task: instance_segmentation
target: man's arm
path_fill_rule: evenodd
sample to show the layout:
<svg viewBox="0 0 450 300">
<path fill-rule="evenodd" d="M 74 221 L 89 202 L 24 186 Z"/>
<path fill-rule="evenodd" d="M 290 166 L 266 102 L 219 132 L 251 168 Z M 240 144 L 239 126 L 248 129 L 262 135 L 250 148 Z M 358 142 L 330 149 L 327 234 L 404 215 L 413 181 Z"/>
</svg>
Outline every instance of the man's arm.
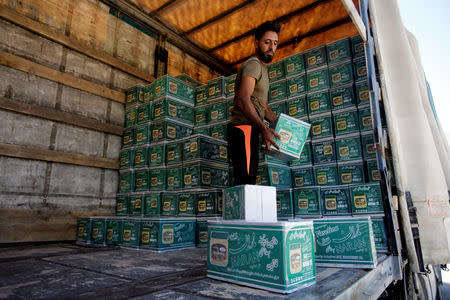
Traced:
<svg viewBox="0 0 450 300">
<path fill-rule="evenodd" d="M 263 145 L 268 149 L 270 149 L 270 145 L 274 145 L 278 150 L 279 148 L 273 139 L 274 135 L 279 138 L 278 134 L 272 129 L 266 126 L 259 116 L 251 100 L 251 96 L 254 90 L 256 82 L 255 78 L 248 76 L 243 76 L 241 80 L 240 87 L 238 91 L 235 104 L 242 112 L 247 119 L 254 125 L 258 127 L 262 135 Z"/>
<path fill-rule="evenodd" d="M 265 119 L 270 122 L 271 122 L 277 118 L 277 116 L 275 112 L 270 108 L 267 102 L 266 101 L 265 114 Z"/>
</svg>

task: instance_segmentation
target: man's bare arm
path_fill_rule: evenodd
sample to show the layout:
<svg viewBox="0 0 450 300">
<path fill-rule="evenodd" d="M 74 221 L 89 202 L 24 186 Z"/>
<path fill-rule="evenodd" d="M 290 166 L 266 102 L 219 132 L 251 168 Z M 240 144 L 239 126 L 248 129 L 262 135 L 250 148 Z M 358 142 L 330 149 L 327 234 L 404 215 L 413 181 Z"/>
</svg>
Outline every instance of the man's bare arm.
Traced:
<svg viewBox="0 0 450 300">
<path fill-rule="evenodd" d="M 265 112 L 265 119 L 270 122 L 271 122 L 277 118 L 277 116 L 275 112 L 269 107 L 268 103 L 266 103 Z"/>
</svg>

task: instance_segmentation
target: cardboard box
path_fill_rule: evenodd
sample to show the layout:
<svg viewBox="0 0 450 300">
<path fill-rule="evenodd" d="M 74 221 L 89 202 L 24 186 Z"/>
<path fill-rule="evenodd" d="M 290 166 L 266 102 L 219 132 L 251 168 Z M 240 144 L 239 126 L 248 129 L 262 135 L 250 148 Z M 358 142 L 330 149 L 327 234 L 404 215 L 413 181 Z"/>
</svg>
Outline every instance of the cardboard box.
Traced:
<svg viewBox="0 0 450 300">
<path fill-rule="evenodd" d="M 308 112 L 310 116 L 325 113 L 329 113 L 331 110 L 330 99 L 329 90 L 324 90 L 326 91 L 322 91 L 313 93 L 307 93 Z"/>
<path fill-rule="evenodd" d="M 184 140 L 174 140 L 176 141 L 168 142 L 166 145 L 166 152 L 165 156 L 166 160 L 166 164 L 169 166 L 170 165 L 177 164 L 181 164 L 183 159 L 183 144 Z"/>
<path fill-rule="evenodd" d="M 354 133 L 359 133 L 359 128 L 358 111 L 354 108 L 346 109 L 348 110 L 333 113 L 333 119 L 335 131 L 336 136 L 344 135 Z"/>
<path fill-rule="evenodd" d="M 151 133 L 151 140 L 153 143 L 156 142 L 167 140 L 167 141 L 179 139 L 190 136 L 193 130 L 193 126 L 192 125 L 181 122 L 167 118 L 152 122 Z"/>
<path fill-rule="evenodd" d="M 340 161 L 358 160 L 362 159 L 361 139 L 359 134 L 355 134 L 347 136 L 344 137 L 336 138 L 336 146 L 337 160 Z"/>
<path fill-rule="evenodd" d="M 310 124 L 307 123 L 298 119 L 296 119 L 284 114 L 280 114 L 276 120 L 270 124 L 271 129 L 272 128 L 280 135 L 281 139 L 275 137 L 274 139 L 280 149 L 276 150 L 272 147 L 271 151 L 268 151 L 268 154 L 276 158 L 284 160 L 291 160 L 299 158 L 309 133 L 310 128 Z"/>
<path fill-rule="evenodd" d="M 365 56 L 365 52 L 364 43 L 360 35 L 357 35 L 352 37 L 351 38 L 352 54 L 354 58 L 359 57 Z"/>
<path fill-rule="evenodd" d="M 323 216 L 328 216 L 351 215 L 350 201 L 349 191 L 348 186 L 332 186 L 330 187 L 321 187 L 320 190 L 321 203 L 323 211 Z"/>
<path fill-rule="evenodd" d="M 294 218 L 294 212 L 292 194 L 292 189 L 277 189 L 276 193 L 276 197 L 277 219 L 280 220 L 285 219 L 285 220 Z"/>
<path fill-rule="evenodd" d="M 330 100 L 331 106 L 333 111 L 336 111 L 347 108 L 351 108 L 356 107 L 356 99 L 353 87 L 353 84 L 348 84 L 350 85 L 346 85 L 338 87 L 332 88 L 330 91 Z"/>
<path fill-rule="evenodd" d="M 338 180 L 337 167 L 336 163 L 330 163 L 332 164 L 328 164 L 319 166 L 313 166 L 315 179 L 315 184 L 321 186 L 332 186 L 337 185 L 339 181 Z"/>
<path fill-rule="evenodd" d="M 161 192 L 148 192 L 144 194 L 143 207 L 143 215 L 146 217 L 159 217 L 161 212 L 162 200 L 162 196 Z"/>
<path fill-rule="evenodd" d="M 116 199 L 116 215 L 119 216 L 127 216 L 129 213 L 129 194 L 127 193 L 125 194 L 117 194 Z"/>
<path fill-rule="evenodd" d="M 350 186 L 351 204 L 352 213 L 355 215 L 362 214 L 380 215 L 384 215 L 384 207 L 379 183 L 372 183 L 366 184 L 354 185 Z"/>
<path fill-rule="evenodd" d="M 316 251 L 315 261 L 317 266 L 348 268 L 367 268 L 374 269 L 377 265 L 377 260 L 371 219 L 368 217 L 363 217 L 353 218 L 347 217 L 345 218 L 336 218 L 320 219 L 314 220 L 314 228 Z"/>
<path fill-rule="evenodd" d="M 155 99 L 166 96 L 171 96 L 175 98 L 186 102 L 192 105 L 196 104 L 194 100 L 195 94 L 195 90 L 192 86 L 177 78 L 172 77 L 168 75 L 165 75 L 158 78 L 153 82 Z"/>
<path fill-rule="evenodd" d="M 312 166 L 310 164 L 309 166 L 297 167 L 291 168 L 292 176 L 292 185 L 294 188 L 301 187 L 305 187 L 314 186 L 315 184 L 315 178 Z"/>
<path fill-rule="evenodd" d="M 309 165 L 313 164 L 311 147 L 311 142 L 306 142 L 301 153 L 300 158 L 290 161 L 290 166 L 293 167 Z"/>
<path fill-rule="evenodd" d="M 361 184 L 365 182 L 365 180 L 363 164 L 362 160 L 358 160 L 360 161 L 342 162 L 338 162 L 338 168 L 339 184 L 343 185 L 346 184 Z"/>
<path fill-rule="evenodd" d="M 225 189 L 224 194 L 223 220 L 242 220 L 249 221 L 272 222 L 277 222 L 276 199 L 276 188 L 268 186 L 248 185 L 239 185 L 241 186 L 236 186 Z"/>
<path fill-rule="evenodd" d="M 333 137 L 333 125 L 331 113 L 327 114 L 326 114 L 313 117 L 310 118 L 311 130 L 311 139 L 316 140 L 314 139 L 319 139 Z"/>
<path fill-rule="evenodd" d="M 336 148 L 334 139 L 328 139 L 324 140 L 312 142 L 312 146 L 313 160 L 315 165 L 328 163 L 336 161 Z"/>
<path fill-rule="evenodd" d="M 307 108 L 306 95 L 303 95 L 298 97 L 286 100 L 286 104 L 287 114 L 291 117 L 292 117 L 300 119 L 307 117 L 308 112 Z"/>
<path fill-rule="evenodd" d="M 152 121 L 155 121 L 167 118 L 180 121 L 181 122 L 192 125 L 194 124 L 194 109 L 193 105 L 179 100 L 174 98 L 168 97 L 167 96 L 162 98 L 156 99 L 152 102 Z"/>
<path fill-rule="evenodd" d="M 332 65 L 332 64 L 343 61 L 348 60 L 352 58 L 351 46 L 349 38 L 344 38 L 333 42 L 326 45 L 328 64 Z"/>
<path fill-rule="evenodd" d="M 221 163 L 228 164 L 227 146 L 227 142 L 207 136 L 201 135 L 193 135 L 183 141 L 183 161 L 186 162 L 200 159 L 213 161 L 217 163 Z"/>
<path fill-rule="evenodd" d="M 315 69 L 316 68 L 327 65 L 327 60 L 326 49 L 325 45 L 322 45 L 317 47 L 304 51 L 304 55 L 306 67 L 307 70 Z"/>
<path fill-rule="evenodd" d="M 292 182 L 290 168 L 286 166 L 283 166 L 270 163 L 265 163 L 259 165 L 257 172 L 256 179 L 256 184 L 258 185 L 273 186 L 281 188 L 292 188 Z"/>
<path fill-rule="evenodd" d="M 353 71 L 355 83 L 356 82 L 363 80 L 367 80 L 367 69 L 365 57 L 359 57 L 361 58 L 356 58 L 352 61 L 353 67 Z"/>
<path fill-rule="evenodd" d="M 133 154 L 132 167 L 135 168 L 141 168 L 148 167 L 149 165 L 149 158 L 148 156 L 149 148 L 152 148 L 148 146 L 140 146 L 142 147 L 137 147 L 133 150 Z"/>
<path fill-rule="evenodd" d="M 315 70 L 309 71 L 307 73 L 307 92 L 312 92 L 329 89 L 330 87 L 330 82 L 328 69 L 329 68 L 326 67 Z"/>
<path fill-rule="evenodd" d="M 149 163 L 147 164 L 151 167 L 158 166 L 164 166 L 166 162 L 166 151 L 167 143 L 163 141 L 163 142 L 154 143 L 149 147 L 148 152 Z"/>
<path fill-rule="evenodd" d="M 309 286 L 315 282 L 315 267 L 312 228 L 312 221 L 267 223 L 238 221 L 208 221 L 208 228 L 209 241 L 208 250 L 207 273 L 208 277 L 281 293 L 290 293 L 303 287 Z"/>
<path fill-rule="evenodd" d="M 276 81 L 285 77 L 284 70 L 284 66 L 282 61 L 278 61 L 267 66 L 269 81 L 272 82 Z"/>
<path fill-rule="evenodd" d="M 289 78 L 286 80 L 287 88 L 287 95 L 288 99 L 289 99 L 303 95 L 307 92 L 306 74 L 300 74 Z"/>
<path fill-rule="evenodd" d="M 305 71 L 304 53 L 300 52 L 295 54 L 294 54 L 285 58 L 284 57 L 283 63 L 284 61 L 284 66 L 285 76 L 288 77 L 298 74 L 304 73 Z"/>
<path fill-rule="evenodd" d="M 210 80 L 208 80 L 208 96 L 207 100 L 209 101 L 221 98 L 225 98 L 226 96 L 226 83 L 224 75 L 219 77 L 217 77 Z"/>
<path fill-rule="evenodd" d="M 274 101 L 283 100 L 287 98 L 287 86 L 286 80 L 283 79 L 276 82 L 270 83 L 269 89 L 268 102 L 270 103 Z"/>
<path fill-rule="evenodd" d="M 329 67 L 329 77 L 331 82 L 331 86 L 333 87 L 340 86 L 353 83 L 353 71 L 351 60 L 344 62 Z"/>
<path fill-rule="evenodd" d="M 294 207 L 295 217 L 305 218 L 322 217 L 322 208 L 320 200 L 320 187 L 305 187 L 303 188 L 295 188 L 293 191 L 293 201 Z"/>
</svg>

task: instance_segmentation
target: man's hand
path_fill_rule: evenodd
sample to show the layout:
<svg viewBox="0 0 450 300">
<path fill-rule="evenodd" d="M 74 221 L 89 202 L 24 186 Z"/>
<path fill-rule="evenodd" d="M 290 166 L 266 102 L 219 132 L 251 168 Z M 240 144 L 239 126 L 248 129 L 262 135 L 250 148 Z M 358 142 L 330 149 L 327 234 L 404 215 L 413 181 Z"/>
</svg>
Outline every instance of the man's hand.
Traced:
<svg viewBox="0 0 450 300">
<path fill-rule="evenodd" d="M 266 149 L 270 151 L 272 147 L 270 146 L 272 145 L 277 149 L 279 150 L 279 147 L 274 140 L 274 136 L 279 139 L 280 139 L 280 137 L 273 129 L 266 126 L 263 127 L 265 128 L 261 131 L 262 137 L 262 146 Z"/>
</svg>

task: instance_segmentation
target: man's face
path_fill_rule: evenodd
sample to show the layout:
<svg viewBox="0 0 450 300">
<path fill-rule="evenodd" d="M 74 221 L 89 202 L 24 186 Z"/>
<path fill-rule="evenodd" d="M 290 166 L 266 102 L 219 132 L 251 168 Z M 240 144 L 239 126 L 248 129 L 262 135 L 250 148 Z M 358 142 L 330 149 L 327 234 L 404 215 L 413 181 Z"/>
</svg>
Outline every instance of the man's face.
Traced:
<svg viewBox="0 0 450 300">
<path fill-rule="evenodd" d="M 256 44 L 258 56 L 264 63 L 270 63 L 272 60 L 278 45 L 278 35 L 276 32 L 272 31 L 266 31 L 260 40 L 255 40 Z"/>
</svg>

